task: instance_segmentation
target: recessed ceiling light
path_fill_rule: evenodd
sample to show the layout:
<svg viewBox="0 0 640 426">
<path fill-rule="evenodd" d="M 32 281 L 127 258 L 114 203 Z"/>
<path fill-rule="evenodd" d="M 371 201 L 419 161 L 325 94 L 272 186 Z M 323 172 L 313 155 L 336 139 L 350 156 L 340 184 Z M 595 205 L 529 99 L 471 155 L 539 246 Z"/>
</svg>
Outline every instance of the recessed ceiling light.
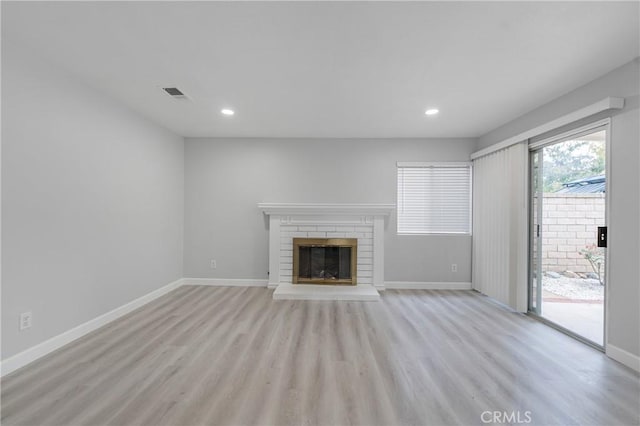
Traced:
<svg viewBox="0 0 640 426">
<path fill-rule="evenodd" d="M 224 109 L 221 110 L 221 114 L 225 115 L 226 116 L 233 116 L 235 112 L 233 110 L 224 108 L 226 109 Z"/>
<path fill-rule="evenodd" d="M 430 116 L 435 115 L 439 113 L 439 110 L 435 108 L 431 108 L 433 109 L 427 109 L 425 112 L 426 115 Z"/>
</svg>

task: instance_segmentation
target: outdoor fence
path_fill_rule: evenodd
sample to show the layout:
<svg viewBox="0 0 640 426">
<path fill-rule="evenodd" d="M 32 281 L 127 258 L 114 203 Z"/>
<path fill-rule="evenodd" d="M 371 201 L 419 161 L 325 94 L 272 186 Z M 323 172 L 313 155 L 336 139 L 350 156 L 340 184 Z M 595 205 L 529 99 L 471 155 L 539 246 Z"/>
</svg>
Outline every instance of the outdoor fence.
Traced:
<svg viewBox="0 0 640 426">
<path fill-rule="evenodd" d="M 582 274 L 592 273 L 593 271 L 589 262 L 581 252 L 589 246 L 593 246 L 597 241 L 597 227 L 605 224 L 605 193 L 569 194 L 544 193 L 543 211 L 542 242 L 543 247 L 542 270 L 547 271 L 562 272 L 569 271 Z"/>
</svg>

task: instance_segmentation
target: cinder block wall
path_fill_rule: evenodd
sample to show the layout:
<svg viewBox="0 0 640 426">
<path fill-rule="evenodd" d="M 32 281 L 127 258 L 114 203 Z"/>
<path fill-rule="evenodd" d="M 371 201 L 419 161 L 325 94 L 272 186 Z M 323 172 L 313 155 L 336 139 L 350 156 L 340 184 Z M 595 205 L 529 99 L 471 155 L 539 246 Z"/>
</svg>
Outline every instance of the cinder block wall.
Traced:
<svg viewBox="0 0 640 426">
<path fill-rule="evenodd" d="M 588 246 L 596 243 L 597 233 L 597 227 L 605 225 L 605 194 L 552 194 L 544 194 L 543 211 L 542 241 L 543 247 L 543 271 L 553 271 L 557 272 L 570 271 L 578 273 L 594 272 L 589 263 L 580 252 Z"/>
</svg>

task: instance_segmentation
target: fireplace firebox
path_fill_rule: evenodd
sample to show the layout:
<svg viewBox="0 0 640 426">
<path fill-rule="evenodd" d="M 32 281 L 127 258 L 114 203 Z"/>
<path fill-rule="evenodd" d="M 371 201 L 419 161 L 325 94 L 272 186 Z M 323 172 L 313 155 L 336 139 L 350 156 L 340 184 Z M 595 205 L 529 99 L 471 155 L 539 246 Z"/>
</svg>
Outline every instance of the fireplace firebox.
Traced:
<svg viewBox="0 0 640 426">
<path fill-rule="evenodd" d="M 293 275 L 292 280 L 294 284 L 318 284 L 341 285 L 356 285 L 357 255 L 357 238 L 293 238 Z"/>
</svg>

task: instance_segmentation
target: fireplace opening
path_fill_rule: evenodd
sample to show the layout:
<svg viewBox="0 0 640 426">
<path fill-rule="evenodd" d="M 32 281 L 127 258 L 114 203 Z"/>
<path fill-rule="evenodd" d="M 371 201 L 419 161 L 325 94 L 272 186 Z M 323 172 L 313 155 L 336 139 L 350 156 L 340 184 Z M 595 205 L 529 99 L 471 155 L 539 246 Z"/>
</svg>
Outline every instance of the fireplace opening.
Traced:
<svg viewBox="0 0 640 426">
<path fill-rule="evenodd" d="M 300 284 L 356 285 L 357 247 L 357 239 L 335 238 L 293 238 L 293 284 Z"/>
</svg>

